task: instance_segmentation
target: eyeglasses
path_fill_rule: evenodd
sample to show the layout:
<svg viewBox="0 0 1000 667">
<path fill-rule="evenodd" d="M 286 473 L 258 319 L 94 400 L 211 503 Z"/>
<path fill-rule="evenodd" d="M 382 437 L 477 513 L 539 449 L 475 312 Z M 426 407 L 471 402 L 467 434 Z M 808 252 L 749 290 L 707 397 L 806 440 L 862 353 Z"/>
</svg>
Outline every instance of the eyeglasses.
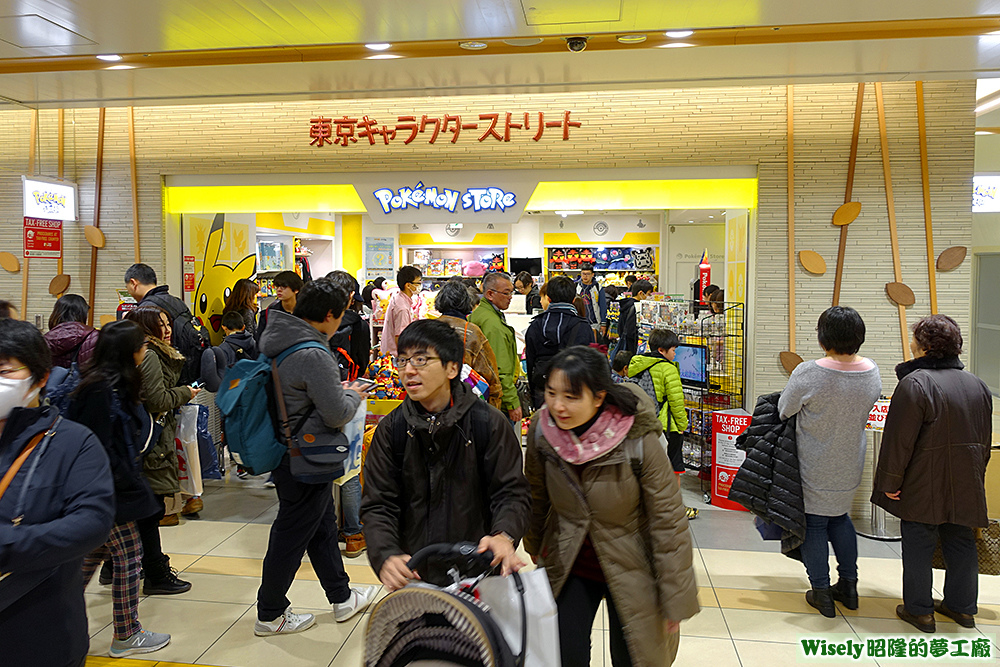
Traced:
<svg viewBox="0 0 1000 667">
<path fill-rule="evenodd" d="M 0 377 L 6 378 L 20 371 L 28 369 L 26 366 L 20 366 L 22 367 L 12 368 L 0 370 Z"/>
<path fill-rule="evenodd" d="M 400 371 L 408 364 L 417 369 L 423 368 L 432 360 L 440 360 L 440 357 L 427 356 L 422 355 L 411 357 L 397 357 L 396 362 L 397 367 Z"/>
<path fill-rule="evenodd" d="M 411 285 L 418 286 L 422 286 L 422 281 L 421 281 L 417 280 L 419 281 L 415 281 L 408 283 Z"/>
<path fill-rule="evenodd" d="M 513 290 L 508 290 L 504 291 L 498 290 L 489 290 L 503 296 L 512 296 L 513 294 Z"/>
</svg>

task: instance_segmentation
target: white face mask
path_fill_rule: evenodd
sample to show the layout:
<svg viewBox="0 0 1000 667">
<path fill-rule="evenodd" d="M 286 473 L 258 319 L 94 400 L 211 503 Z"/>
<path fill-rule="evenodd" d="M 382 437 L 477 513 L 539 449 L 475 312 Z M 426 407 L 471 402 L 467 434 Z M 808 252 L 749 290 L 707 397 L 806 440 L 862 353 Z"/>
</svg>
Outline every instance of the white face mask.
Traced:
<svg viewBox="0 0 1000 667">
<path fill-rule="evenodd" d="M 6 420 L 15 407 L 25 407 L 35 400 L 41 388 L 31 389 L 32 383 L 32 377 L 21 379 L 14 379 L 0 378 L 0 420 Z"/>
</svg>

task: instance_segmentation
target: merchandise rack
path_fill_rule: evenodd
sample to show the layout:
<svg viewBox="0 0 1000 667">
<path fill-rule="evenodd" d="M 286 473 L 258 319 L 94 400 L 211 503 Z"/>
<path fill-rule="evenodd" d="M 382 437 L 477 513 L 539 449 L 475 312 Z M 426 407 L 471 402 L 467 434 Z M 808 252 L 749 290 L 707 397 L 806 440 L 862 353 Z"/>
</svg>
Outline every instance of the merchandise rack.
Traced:
<svg viewBox="0 0 1000 667">
<path fill-rule="evenodd" d="M 675 332 L 683 344 L 707 346 L 706 381 L 704 387 L 689 383 L 684 384 L 685 406 L 688 416 L 689 426 L 684 434 L 683 455 L 685 467 L 698 473 L 705 502 L 709 501 L 708 482 L 711 477 L 712 447 L 712 415 L 716 411 L 743 407 L 745 386 L 745 308 L 743 303 L 730 302 L 714 304 L 719 312 L 712 312 L 708 306 L 682 300 L 658 300 L 652 297 L 637 304 L 639 335 L 638 354 L 646 353 L 649 333 L 655 328 L 668 328 Z M 608 327 L 618 329 L 616 321 Z"/>
</svg>

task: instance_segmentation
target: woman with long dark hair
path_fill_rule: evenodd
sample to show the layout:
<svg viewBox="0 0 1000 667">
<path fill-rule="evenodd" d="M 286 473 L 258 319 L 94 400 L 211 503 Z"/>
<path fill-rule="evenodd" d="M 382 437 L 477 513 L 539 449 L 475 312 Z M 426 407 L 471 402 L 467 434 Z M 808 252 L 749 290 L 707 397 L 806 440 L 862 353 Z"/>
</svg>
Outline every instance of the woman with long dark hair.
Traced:
<svg viewBox="0 0 1000 667">
<path fill-rule="evenodd" d="M 932 315 L 915 324 L 910 348 L 915 358 L 895 366 L 899 382 L 894 391 L 885 424 L 884 436 L 874 480 L 873 502 L 901 519 L 903 603 L 896 608 L 896 616 L 925 632 L 935 632 L 935 611 L 968 628 L 975 627 L 978 595 L 978 558 L 974 529 L 989 526 L 985 485 L 985 470 L 990 457 L 992 422 L 992 396 L 986 384 L 966 370 L 959 359 L 964 341 L 956 321 L 945 315 Z M 946 564 L 942 600 L 932 599 L 932 557 L 939 544 Z"/>
<path fill-rule="evenodd" d="M 180 487 L 178 464 L 174 441 L 177 424 L 174 413 L 177 408 L 193 399 L 199 390 L 188 386 L 177 386 L 185 358 L 170 345 L 172 330 L 169 318 L 165 311 L 155 306 L 141 305 L 126 315 L 127 319 L 139 325 L 146 336 L 148 346 L 139 367 L 143 405 L 163 428 L 157 441 L 151 445 L 143 460 L 143 471 L 158 501 L 158 511 L 153 515 L 137 522 L 143 544 L 144 594 L 174 594 L 190 590 L 190 583 L 179 580 L 169 565 L 169 558 L 162 553 L 158 525 L 177 525 Z"/>
<path fill-rule="evenodd" d="M 43 335 L 53 355 L 53 365 L 68 368 L 75 362 L 82 366 L 92 357 L 98 333 L 87 321 L 90 308 L 86 300 L 81 296 L 74 294 L 65 294 L 56 301 L 48 322 L 49 331 Z"/>
<path fill-rule="evenodd" d="M 157 514 L 158 507 L 149 484 L 142 474 L 142 452 L 151 442 L 153 431 L 152 420 L 141 404 L 141 381 L 138 366 L 145 356 L 147 345 L 145 332 L 136 324 L 127 320 L 106 324 L 100 332 L 91 362 L 83 371 L 80 383 L 71 396 L 66 418 L 89 427 L 100 440 L 108 456 L 114 483 L 116 504 L 115 523 L 107 542 L 86 556 L 83 565 L 83 583 L 85 587 L 102 561 L 109 557 L 112 565 L 112 589 L 114 638 L 109 652 L 113 658 L 159 650 L 169 643 L 171 636 L 144 630 L 138 620 L 139 584 L 142 557 L 141 542 L 135 521 Z"/>
<path fill-rule="evenodd" d="M 259 287 L 257 283 L 248 279 L 238 279 L 225 302 L 223 313 L 230 312 L 238 312 L 243 318 L 246 330 L 250 334 L 256 334 L 256 315 L 259 309 L 257 296 L 259 292 Z"/>
<path fill-rule="evenodd" d="M 590 637 L 594 618 L 603 599 L 608 602 L 611 658 L 615 667 L 671 664 L 679 644 L 679 623 L 698 613 L 697 591 L 692 565 L 692 544 L 680 491 L 664 449 L 661 424 L 651 400 L 636 384 L 614 384 L 606 358 L 592 347 L 572 346 L 555 355 L 550 366 L 545 387 L 545 406 L 532 417 L 524 469 L 532 490 L 532 516 L 524 547 L 546 571 L 558 606 L 562 665 L 576 667 L 590 665 Z"/>
</svg>

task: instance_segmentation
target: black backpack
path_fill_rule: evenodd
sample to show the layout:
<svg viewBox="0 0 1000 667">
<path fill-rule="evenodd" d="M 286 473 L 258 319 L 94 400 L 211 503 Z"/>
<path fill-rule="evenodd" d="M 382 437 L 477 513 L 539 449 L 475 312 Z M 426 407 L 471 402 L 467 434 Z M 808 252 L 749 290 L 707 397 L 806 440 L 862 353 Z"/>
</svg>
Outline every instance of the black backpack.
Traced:
<svg viewBox="0 0 1000 667">
<path fill-rule="evenodd" d="M 636 383 L 653 401 L 657 408 L 657 415 L 661 411 L 663 406 L 666 401 L 666 395 L 662 401 L 657 398 L 655 387 L 651 373 L 651 369 L 661 363 L 666 363 L 666 360 L 661 360 L 651 365 L 633 378 Z"/>
<path fill-rule="evenodd" d="M 192 314 L 183 301 L 166 293 L 147 294 L 142 302 L 148 301 L 164 310 L 170 319 L 172 327 L 172 345 L 186 357 L 179 380 L 180 385 L 190 384 L 200 377 L 200 367 L 202 352 L 212 346 L 208 330 Z"/>
</svg>

